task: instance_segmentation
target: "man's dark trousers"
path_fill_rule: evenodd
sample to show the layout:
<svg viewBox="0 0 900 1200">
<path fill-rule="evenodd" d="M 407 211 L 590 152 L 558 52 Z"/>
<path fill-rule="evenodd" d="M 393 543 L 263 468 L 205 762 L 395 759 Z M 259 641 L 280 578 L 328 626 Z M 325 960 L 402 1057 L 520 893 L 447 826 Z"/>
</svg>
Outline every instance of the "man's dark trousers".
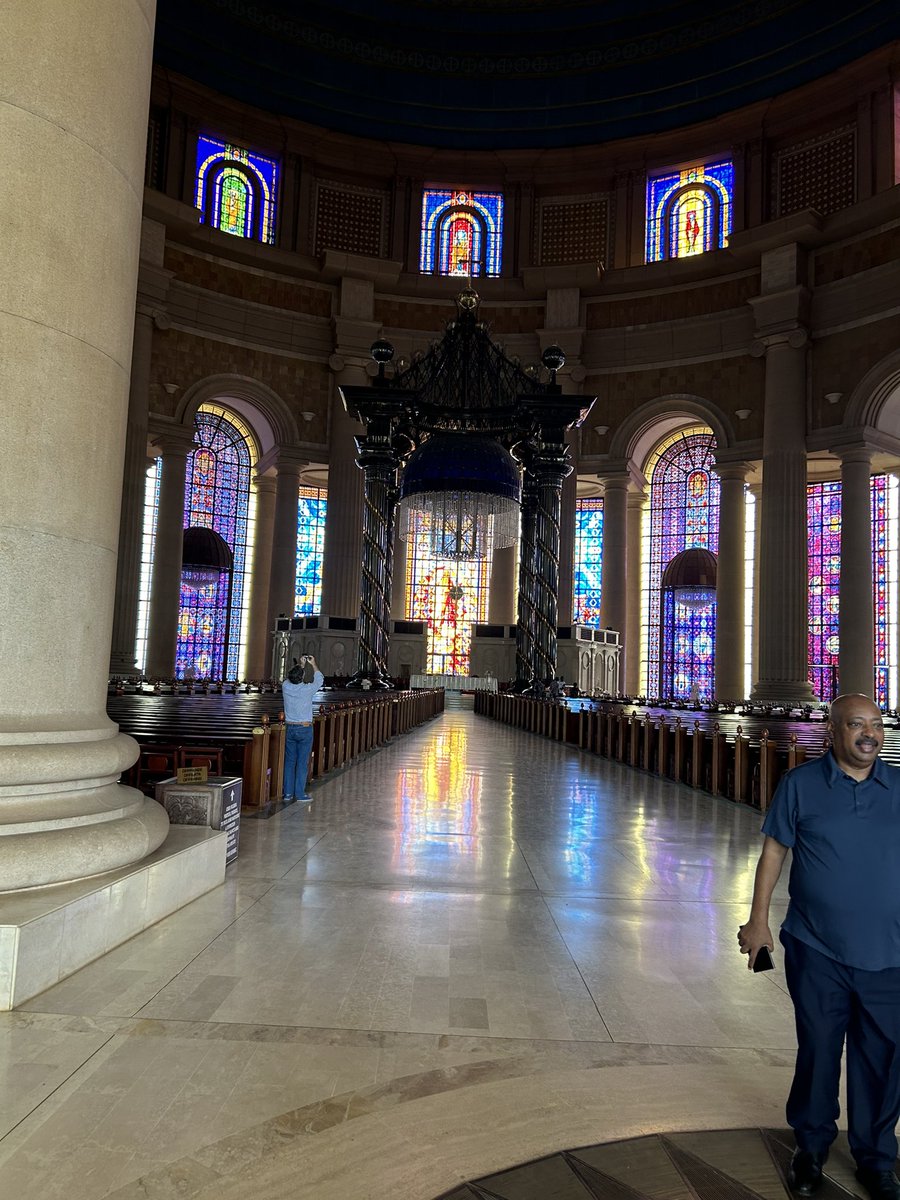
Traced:
<svg viewBox="0 0 900 1200">
<path fill-rule="evenodd" d="M 870 971 L 844 966 L 782 930 L 786 981 L 795 1008 L 798 1048 L 795 1076 L 785 1111 L 799 1148 L 823 1156 L 837 1134 L 838 1094 L 843 1043 L 847 1040 L 847 1089 L 849 1145 L 859 1167 L 880 1171 L 894 1171 L 898 1145 L 894 1129 L 900 1116 L 900 968 Z"/>
</svg>

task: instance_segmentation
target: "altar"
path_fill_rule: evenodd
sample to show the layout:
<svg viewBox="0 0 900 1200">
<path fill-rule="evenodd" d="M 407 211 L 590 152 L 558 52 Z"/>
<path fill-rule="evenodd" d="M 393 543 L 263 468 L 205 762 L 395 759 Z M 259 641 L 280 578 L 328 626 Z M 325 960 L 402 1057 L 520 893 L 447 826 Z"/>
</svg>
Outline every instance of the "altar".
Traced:
<svg viewBox="0 0 900 1200">
<path fill-rule="evenodd" d="M 440 674 L 435 675 L 421 674 L 415 674 L 410 677 L 410 687 L 414 689 L 435 688 L 442 688 L 447 691 L 469 692 L 480 691 L 496 692 L 498 688 L 497 678 L 493 676 L 471 676 Z"/>
</svg>

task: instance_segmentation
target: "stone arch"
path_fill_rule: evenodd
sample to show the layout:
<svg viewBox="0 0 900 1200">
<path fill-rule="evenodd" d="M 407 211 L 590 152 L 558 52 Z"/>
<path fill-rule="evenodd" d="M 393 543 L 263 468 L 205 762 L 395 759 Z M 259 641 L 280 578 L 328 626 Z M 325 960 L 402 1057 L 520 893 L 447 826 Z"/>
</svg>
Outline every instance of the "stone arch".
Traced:
<svg viewBox="0 0 900 1200">
<path fill-rule="evenodd" d="M 268 386 L 254 379 L 234 374 L 219 374 L 202 379 L 186 389 L 178 404 L 176 419 L 180 424 L 190 427 L 200 406 L 205 403 L 219 403 L 231 408 L 247 422 L 257 440 L 260 458 L 274 448 L 298 445 L 300 441 L 298 425 L 286 402 Z"/>
<path fill-rule="evenodd" d="M 900 348 L 887 356 L 869 370 L 856 385 L 848 402 L 843 425 L 851 429 L 869 427 L 900 438 Z"/>
<path fill-rule="evenodd" d="M 690 394 L 672 393 L 646 402 L 634 410 L 616 430 L 611 441 L 610 459 L 630 461 L 642 471 L 652 452 L 661 440 L 687 423 L 708 425 L 715 437 L 717 448 L 722 451 L 733 445 L 736 439 L 731 420 L 718 406 L 701 397 Z"/>
</svg>

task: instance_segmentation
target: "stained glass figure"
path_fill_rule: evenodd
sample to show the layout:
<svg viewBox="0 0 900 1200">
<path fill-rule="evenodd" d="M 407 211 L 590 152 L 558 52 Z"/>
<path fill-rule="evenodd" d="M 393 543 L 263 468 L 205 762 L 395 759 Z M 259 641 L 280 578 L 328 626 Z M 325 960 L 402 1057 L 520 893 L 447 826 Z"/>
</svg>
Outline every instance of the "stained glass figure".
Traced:
<svg viewBox="0 0 900 1200">
<path fill-rule="evenodd" d="M 176 676 L 182 678 L 187 667 L 192 667 L 197 678 L 238 679 L 246 627 L 247 575 L 250 516 L 250 478 L 255 456 L 254 444 L 248 428 L 234 415 L 215 405 L 202 405 L 195 419 L 195 449 L 188 458 L 185 494 L 185 526 L 201 526 L 213 529 L 228 543 L 234 558 L 233 572 L 221 574 L 215 581 L 198 580 L 185 571 L 182 578 L 176 657 Z"/>
<path fill-rule="evenodd" d="M 650 503 L 645 539 L 645 560 L 647 567 L 642 608 L 645 633 L 646 659 L 645 691 L 650 697 L 689 696 L 694 685 L 703 697 L 714 695 L 715 604 L 706 612 L 682 604 L 662 605 L 661 580 L 666 567 L 681 551 L 699 546 L 718 554 L 720 481 L 713 471 L 715 440 L 710 430 L 697 427 L 671 436 L 660 445 L 647 468 L 650 481 Z M 664 647 L 672 647 L 664 673 L 659 668 Z"/>
<path fill-rule="evenodd" d="M 416 514 L 416 526 L 407 541 L 407 571 L 408 619 L 425 620 L 427 631 L 427 651 L 426 674 L 469 675 L 472 624 L 486 621 L 490 559 L 445 559 L 433 553 L 433 542 L 427 514 Z"/>
<path fill-rule="evenodd" d="M 503 196 L 499 193 L 475 193 L 464 188 L 439 190 L 426 189 L 423 194 L 420 258 L 420 273 L 466 277 L 484 275 L 495 276 L 500 274 L 503 230 Z"/>
<path fill-rule="evenodd" d="M 279 167 L 278 162 L 223 141 L 202 136 L 197 139 L 195 206 L 202 211 L 204 221 L 227 233 L 272 244 L 275 239 L 275 220 Z"/>
<path fill-rule="evenodd" d="M 808 677 L 814 691 L 822 700 L 830 701 L 837 694 L 839 649 L 839 601 L 841 554 L 841 482 L 826 482 L 807 485 L 808 619 Z"/>
<path fill-rule="evenodd" d="M 299 495 L 296 575 L 294 615 L 312 615 L 320 612 L 321 600 L 322 570 L 327 502 L 327 492 L 323 489 L 301 486 Z"/>
<path fill-rule="evenodd" d="M 601 583 L 602 579 L 603 497 L 578 499 L 576 505 L 574 595 L 573 600 L 573 623 L 593 628 L 600 628 Z"/>
<path fill-rule="evenodd" d="M 734 177 L 733 165 L 730 161 L 695 165 L 647 181 L 646 241 L 646 261 L 650 262 L 691 256 L 726 246 L 732 230 L 732 216 Z"/>
</svg>

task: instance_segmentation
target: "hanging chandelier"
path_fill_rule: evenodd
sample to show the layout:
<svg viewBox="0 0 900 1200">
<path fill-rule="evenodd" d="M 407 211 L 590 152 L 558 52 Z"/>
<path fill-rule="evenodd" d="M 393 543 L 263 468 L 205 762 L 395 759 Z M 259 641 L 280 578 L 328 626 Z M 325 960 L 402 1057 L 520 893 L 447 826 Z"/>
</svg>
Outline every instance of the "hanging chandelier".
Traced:
<svg viewBox="0 0 900 1200">
<path fill-rule="evenodd" d="M 187 591 L 198 592 L 218 583 L 221 577 L 233 570 L 233 556 L 229 546 L 219 534 L 210 528 L 199 526 L 190 526 L 183 531 L 182 584 Z"/>
<path fill-rule="evenodd" d="M 415 539 L 426 534 L 431 552 L 435 557 L 456 560 L 479 560 L 489 558 L 493 551 L 515 544 L 518 539 L 521 496 L 520 467 L 510 452 L 493 437 L 483 434 L 459 432 L 434 432 L 410 456 L 403 471 L 400 489 L 399 532 L 402 540 Z"/>
</svg>

